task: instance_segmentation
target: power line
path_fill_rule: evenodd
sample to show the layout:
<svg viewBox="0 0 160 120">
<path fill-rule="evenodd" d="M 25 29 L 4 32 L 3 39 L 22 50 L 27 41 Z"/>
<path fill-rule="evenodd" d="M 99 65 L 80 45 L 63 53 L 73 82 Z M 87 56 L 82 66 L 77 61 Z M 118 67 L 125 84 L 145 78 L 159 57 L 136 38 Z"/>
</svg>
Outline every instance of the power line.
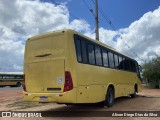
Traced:
<svg viewBox="0 0 160 120">
<path fill-rule="evenodd" d="M 116 27 L 115 26 L 109 18 L 105 15 L 103 10 L 102 10 L 100 6 L 99 7 L 98 9 L 101 14 L 111 27 L 112 29 L 112 30 L 116 31 Z M 125 44 L 132 53 L 137 56 L 140 60 L 145 61 L 140 57 L 139 57 L 137 53 L 131 49 L 131 48 L 127 42 L 125 41 L 124 40 L 121 34 L 120 37 L 124 42 Z M 92 1 L 94 4 L 95 6 L 95 1 L 93 0 Z"/>
<path fill-rule="evenodd" d="M 88 10 L 90 11 L 94 18 L 95 18 L 95 13 L 94 15 L 93 9 L 91 9 L 85 0 L 83 0 L 84 3 Z M 101 22 L 99 21 L 102 20 L 99 16 L 98 21 L 101 26 L 102 26 Z"/>
<path fill-rule="evenodd" d="M 87 4 L 85 0 L 83 0 L 84 3 L 89 11 L 92 13 L 93 17 L 95 17 L 95 15 L 92 8 L 91 10 L 88 4 Z"/>
<path fill-rule="evenodd" d="M 112 22 L 108 17 L 108 16 L 105 15 L 103 10 L 99 5 L 98 9 L 101 14 L 108 23 L 112 29 L 112 30 L 116 31 L 116 27 L 115 26 Z M 141 58 L 140 58 L 136 52 L 132 50 L 128 43 L 125 41 L 124 40 L 121 34 L 120 37 L 124 42 L 124 43 L 133 54 L 137 56 L 140 60 L 145 61 Z M 92 13 L 93 17 L 95 17 L 95 15 L 93 11 L 93 9 L 91 9 L 85 0 L 83 0 L 84 3 L 89 11 Z M 78 19 L 81 19 L 79 18 L 73 14 L 71 13 L 70 12 L 71 17 Z M 94 0 L 93 0 L 92 1 L 95 6 L 96 4 Z M 56 2 L 53 0 L 54 1 L 50 0 L 54 3 Z M 100 22 L 98 17 L 98 19 L 99 24 Z"/>
<path fill-rule="evenodd" d="M 122 40 L 123 40 L 125 45 L 126 45 L 131 52 L 136 56 L 138 57 L 136 58 L 138 58 L 142 61 L 146 61 L 144 60 L 140 57 L 139 56 L 136 52 L 132 50 L 128 43 L 125 41 L 124 40 L 120 34 L 121 41 Z"/>
<path fill-rule="evenodd" d="M 112 22 L 104 13 L 104 12 L 100 6 L 99 5 L 98 9 L 101 14 L 111 27 L 112 29 L 112 30 L 116 31 L 116 27 L 115 26 Z M 139 56 L 136 52 L 132 50 L 128 43 L 125 41 L 124 40 L 121 34 L 120 37 L 124 42 L 125 44 L 131 52 L 141 60 L 144 61 L 140 56 L 139 58 Z M 94 0 L 92 0 L 93 4 L 95 5 L 96 4 Z"/>
<path fill-rule="evenodd" d="M 113 25 L 111 20 L 105 15 L 103 10 L 102 10 L 100 6 L 99 6 L 98 10 L 99 10 L 101 14 L 108 23 L 113 30 L 115 31 L 116 29 L 114 25 Z M 93 0 L 92 1 L 94 4 L 95 6 L 95 1 Z"/>
</svg>

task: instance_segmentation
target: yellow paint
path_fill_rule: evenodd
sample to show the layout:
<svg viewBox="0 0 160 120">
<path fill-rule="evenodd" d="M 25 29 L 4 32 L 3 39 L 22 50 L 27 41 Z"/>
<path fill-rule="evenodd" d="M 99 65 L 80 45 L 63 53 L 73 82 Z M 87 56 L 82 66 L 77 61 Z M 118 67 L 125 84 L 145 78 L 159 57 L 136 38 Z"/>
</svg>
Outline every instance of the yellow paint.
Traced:
<svg viewBox="0 0 160 120">
<path fill-rule="evenodd" d="M 18 83 L 14 81 L 9 82 L 5 82 L 4 80 L 4 82 L 0 82 L 0 86 L 14 86 Z"/>
<path fill-rule="evenodd" d="M 31 38 L 27 41 L 25 51 L 24 67 L 25 81 L 27 92 L 23 91 L 23 96 L 25 101 L 35 101 L 39 102 L 41 96 L 46 96 L 49 98 L 46 102 L 69 103 L 95 103 L 99 102 L 104 101 L 106 92 L 109 85 L 113 85 L 115 89 L 115 98 L 122 96 L 130 94 L 134 92 L 134 85 L 137 83 L 139 91 L 141 89 L 140 82 L 139 78 L 138 78 L 136 73 L 123 71 L 119 70 L 101 67 L 86 64 L 78 63 L 77 60 L 76 55 L 73 35 L 78 34 L 105 47 L 106 47 L 115 51 L 113 48 L 107 46 L 100 42 L 92 40 L 91 39 L 71 30 L 67 30 L 63 31 L 58 31 L 40 35 Z M 63 92 L 64 82 L 65 78 L 64 71 L 70 71 L 72 78 L 74 87 L 73 90 L 67 92 Z M 60 88 L 60 90 L 47 90 L 47 88 Z M 44 57 L 36 57 L 36 56 L 45 54 L 51 54 Z M 62 84 L 58 83 L 58 78 L 62 78 Z M 61 94 L 63 96 L 58 96 Z"/>
</svg>

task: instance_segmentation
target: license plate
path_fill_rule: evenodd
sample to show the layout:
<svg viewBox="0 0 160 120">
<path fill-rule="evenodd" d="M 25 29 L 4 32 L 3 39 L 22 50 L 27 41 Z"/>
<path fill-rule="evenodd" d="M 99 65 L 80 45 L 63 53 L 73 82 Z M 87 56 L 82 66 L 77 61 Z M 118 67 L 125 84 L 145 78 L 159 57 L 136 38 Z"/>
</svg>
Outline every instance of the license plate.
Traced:
<svg viewBox="0 0 160 120">
<path fill-rule="evenodd" d="M 47 102 L 48 101 L 48 97 L 46 96 L 41 96 L 40 98 L 40 102 Z"/>
</svg>

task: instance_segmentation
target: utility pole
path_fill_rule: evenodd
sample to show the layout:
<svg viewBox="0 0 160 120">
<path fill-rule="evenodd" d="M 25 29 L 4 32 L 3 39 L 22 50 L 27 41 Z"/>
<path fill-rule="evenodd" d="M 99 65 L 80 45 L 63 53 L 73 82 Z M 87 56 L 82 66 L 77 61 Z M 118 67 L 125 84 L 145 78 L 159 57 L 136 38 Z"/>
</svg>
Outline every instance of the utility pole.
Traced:
<svg viewBox="0 0 160 120">
<path fill-rule="evenodd" d="M 96 40 L 100 41 L 99 40 L 99 27 L 98 14 L 98 0 L 94 0 L 96 1 L 95 4 L 95 9 L 96 13 L 95 18 L 96 30 L 95 29 L 96 36 Z"/>
</svg>

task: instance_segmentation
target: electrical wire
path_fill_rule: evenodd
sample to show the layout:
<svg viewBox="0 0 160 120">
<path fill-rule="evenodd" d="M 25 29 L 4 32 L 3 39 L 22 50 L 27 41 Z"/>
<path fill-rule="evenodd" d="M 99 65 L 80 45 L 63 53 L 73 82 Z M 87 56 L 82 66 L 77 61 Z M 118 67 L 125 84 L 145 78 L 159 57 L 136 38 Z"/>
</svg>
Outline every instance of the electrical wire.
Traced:
<svg viewBox="0 0 160 120">
<path fill-rule="evenodd" d="M 116 31 L 116 27 L 115 26 L 112 22 L 108 17 L 108 16 L 105 15 L 103 10 L 102 10 L 100 6 L 99 7 L 98 9 L 101 14 L 108 23 L 112 29 L 112 30 Z M 124 40 L 121 34 L 120 36 L 121 40 L 123 40 L 125 44 L 132 53 L 136 56 L 138 57 L 136 58 L 138 58 L 142 61 L 146 61 L 144 60 L 140 57 L 139 56 L 136 52 L 132 50 L 128 43 L 125 41 Z M 93 0 L 92 1 L 95 6 L 95 1 Z"/>
<path fill-rule="evenodd" d="M 84 3 L 89 11 L 92 13 L 93 17 L 95 17 L 95 15 L 92 8 L 91 10 L 88 4 L 87 4 L 85 0 L 83 0 Z"/>
</svg>

